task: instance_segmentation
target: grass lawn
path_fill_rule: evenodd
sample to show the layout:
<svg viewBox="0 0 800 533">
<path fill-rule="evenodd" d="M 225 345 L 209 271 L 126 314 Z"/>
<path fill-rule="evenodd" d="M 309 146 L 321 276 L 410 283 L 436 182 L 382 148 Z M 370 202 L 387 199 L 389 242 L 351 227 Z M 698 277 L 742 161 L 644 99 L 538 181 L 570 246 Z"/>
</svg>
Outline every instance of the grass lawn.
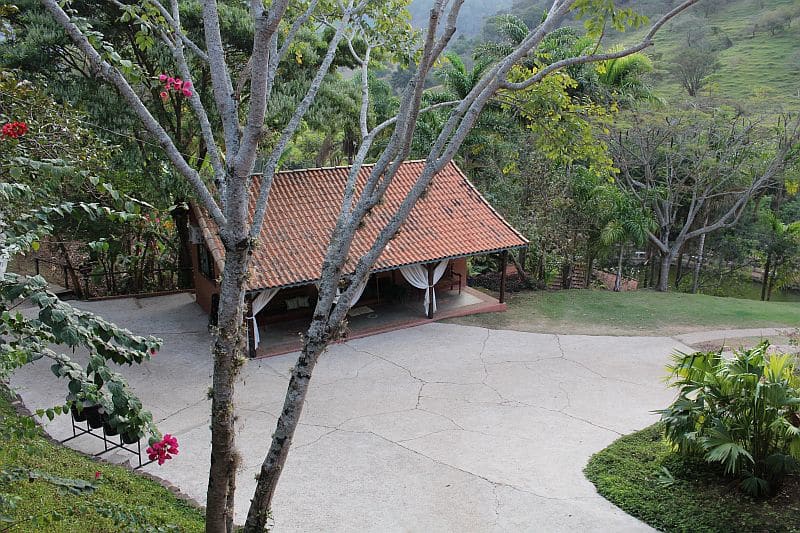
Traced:
<svg viewBox="0 0 800 533">
<path fill-rule="evenodd" d="M 178 531 L 202 531 L 204 522 L 202 512 L 174 496 L 171 492 L 154 481 L 138 475 L 125 468 L 96 462 L 70 449 L 54 444 L 40 435 L 30 438 L 23 438 L 3 431 L 0 452 L 0 470 L 9 470 L 17 467 L 38 471 L 61 478 L 78 479 L 95 483 L 98 488 L 90 494 L 76 495 L 60 491 L 50 483 L 41 480 L 8 482 L 0 476 L 0 492 L 22 497 L 15 511 L 11 512 L 13 523 L 0 523 L 0 531 L 102 532 L 122 530 L 110 519 L 99 515 L 95 510 L 95 503 L 107 502 L 105 507 L 113 507 L 118 511 L 137 514 L 140 518 L 135 530 L 144 530 L 148 527 L 176 526 Z M 19 417 L 10 403 L 7 390 L 0 388 L 0 426 L 4 428 L 13 427 Z M 39 523 L 36 517 L 49 516 L 54 512 L 62 513 L 63 519 L 47 523 Z M 95 472 L 100 472 L 100 478 L 95 482 Z"/>
<path fill-rule="evenodd" d="M 800 304 L 792 302 L 764 302 L 744 299 L 672 292 L 664 293 L 648 290 L 617 293 L 599 289 L 593 290 L 534 291 L 513 294 L 508 301 L 508 312 L 468 316 L 450 320 L 455 323 L 499 329 L 509 329 L 522 331 L 581 334 L 639 335 L 670 335 L 702 330 L 721 329 L 800 326 Z"/>
<path fill-rule="evenodd" d="M 660 425 L 656 424 L 639 432 L 623 437 L 591 458 L 585 470 L 587 476 L 596 486 L 599 493 L 626 512 L 663 531 L 721 532 L 742 531 L 761 531 L 765 532 L 800 531 L 800 479 L 790 476 L 775 496 L 765 501 L 756 501 L 739 492 L 734 481 L 720 476 L 720 469 L 701 461 L 687 460 L 672 451 L 669 445 L 663 440 Z M 666 467 L 675 480 L 670 485 L 660 484 L 658 474 Z"/>
</svg>

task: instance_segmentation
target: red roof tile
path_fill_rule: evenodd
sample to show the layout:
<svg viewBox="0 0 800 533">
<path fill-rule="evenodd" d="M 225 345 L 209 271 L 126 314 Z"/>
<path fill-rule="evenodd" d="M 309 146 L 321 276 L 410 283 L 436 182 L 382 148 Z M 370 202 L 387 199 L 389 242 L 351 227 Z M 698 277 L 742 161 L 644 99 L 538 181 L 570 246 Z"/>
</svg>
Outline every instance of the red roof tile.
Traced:
<svg viewBox="0 0 800 533">
<path fill-rule="evenodd" d="M 327 245 L 338 214 L 349 167 L 336 167 L 278 172 L 274 178 L 265 220 L 258 244 L 254 251 L 251 276 L 247 286 L 249 290 L 311 283 L 318 279 Z M 526 245 L 528 241 L 494 210 L 453 162 L 434 177 L 425 196 L 418 201 L 396 237 L 387 246 L 374 267 L 376 271 L 393 269 L 404 265 L 493 252 Z M 363 227 L 358 230 L 352 246 L 348 266 L 354 267 L 355 261 L 367 251 L 380 230 L 388 221 L 415 182 L 423 168 L 425 161 L 410 161 L 403 164 L 388 189 L 383 203 L 375 207 Z M 195 208 L 204 235 L 220 272 L 225 253 L 212 221 Z M 252 215 L 260 181 L 256 175 L 251 186 L 250 211 Z M 370 171 L 370 166 L 364 165 L 358 180 L 363 185 Z"/>
</svg>

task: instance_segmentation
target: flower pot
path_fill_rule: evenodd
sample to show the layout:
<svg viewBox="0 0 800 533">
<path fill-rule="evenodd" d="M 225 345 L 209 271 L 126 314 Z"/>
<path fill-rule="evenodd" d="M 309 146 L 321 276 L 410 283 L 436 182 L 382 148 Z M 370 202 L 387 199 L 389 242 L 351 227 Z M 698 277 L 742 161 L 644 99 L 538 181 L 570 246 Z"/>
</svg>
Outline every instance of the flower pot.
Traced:
<svg viewBox="0 0 800 533">
<path fill-rule="evenodd" d="M 74 421 L 77 422 L 82 422 L 86 421 L 86 407 L 84 407 L 79 411 L 76 405 L 73 403 L 70 408 L 71 413 Z"/>
<path fill-rule="evenodd" d="M 104 411 L 100 405 L 92 405 L 83 408 L 83 410 L 86 416 L 86 420 L 91 428 L 98 429 L 102 427 L 104 420 Z"/>
<path fill-rule="evenodd" d="M 126 432 L 121 434 L 121 439 L 123 443 L 128 444 L 134 444 L 138 442 L 141 438 L 138 432 Z"/>
<path fill-rule="evenodd" d="M 107 436 L 113 436 L 118 435 L 119 432 L 117 428 L 113 427 L 107 419 L 103 422 L 103 428 Z"/>
</svg>

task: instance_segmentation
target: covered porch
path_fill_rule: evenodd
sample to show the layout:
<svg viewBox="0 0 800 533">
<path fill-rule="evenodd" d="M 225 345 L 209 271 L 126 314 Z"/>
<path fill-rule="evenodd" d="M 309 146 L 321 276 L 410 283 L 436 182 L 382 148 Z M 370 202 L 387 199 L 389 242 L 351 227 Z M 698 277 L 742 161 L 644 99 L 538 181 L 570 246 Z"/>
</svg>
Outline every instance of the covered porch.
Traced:
<svg viewBox="0 0 800 533">
<path fill-rule="evenodd" d="M 436 320 L 478 313 L 504 311 L 507 250 L 499 252 L 501 271 L 501 285 L 498 299 L 467 286 L 467 257 L 462 257 L 433 262 L 408 265 L 401 268 L 375 272 L 367 280 L 361 292 L 353 302 L 339 302 L 338 305 L 350 305 L 347 317 L 345 340 L 427 323 Z M 300 335 L 307 330 L 317 298 L 316 284 L 306 284 L 289 287 L 263 290 L 249 294 L 248 333 L 249 357 L 271 356 L 298 350 L 301 346 Z"/>
<path fill-rule="evenodd" d="M 500 303 L 497 298 L 469 287 L 464 287 L 459 294 L 457 289 L 437 291 L 437 311 L 432 319 L 422 312 L 422 300 L 416 298 L 400 303 L 386 301 L 368 305 L 356 304 L 348 314 L 346 336 L 339 341 L 344 341 L 390 331 L 411 327 L 444 319 L 480 313 L 505 311 L 506 303 Z M 259 322 L 260 344 L 250 356 L 254 357 L 268 357 L 298 351 L 301 347 L 300 334 L 305 332 L 309 325 L 309 318 L 305 318 L 267 323 Z"/>
</svg>

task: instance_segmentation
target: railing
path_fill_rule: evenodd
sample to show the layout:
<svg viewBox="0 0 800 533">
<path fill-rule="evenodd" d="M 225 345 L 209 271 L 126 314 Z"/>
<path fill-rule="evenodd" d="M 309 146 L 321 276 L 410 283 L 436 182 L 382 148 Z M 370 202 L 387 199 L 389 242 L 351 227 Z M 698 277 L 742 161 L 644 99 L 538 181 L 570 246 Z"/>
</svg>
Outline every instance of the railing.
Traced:
<svg viewBox="0 0 800 533">
<path fill-rule="evenodd" d="M 191 268 L 167 267 L 158 267 L 145 270 L 132 271 L 98 270 L 93 265 L 84 265 L 78 268 L 50 259 L 34 257 L 34 266 L 36 275 L 42 275 L 43 264 L 45 269 L 50 271 L 48 275 L 43 275 L 47 279 L 56 276 L 63 281 L 64 288 L 72 292 L 77 298 L 86 299 L 101 297 L 129 295 L 158 292 L 170 292 L 181 290 L 180 283 L 180 273 L 185 272 L 188 279 L 191 279 Z"/>
</svg>

